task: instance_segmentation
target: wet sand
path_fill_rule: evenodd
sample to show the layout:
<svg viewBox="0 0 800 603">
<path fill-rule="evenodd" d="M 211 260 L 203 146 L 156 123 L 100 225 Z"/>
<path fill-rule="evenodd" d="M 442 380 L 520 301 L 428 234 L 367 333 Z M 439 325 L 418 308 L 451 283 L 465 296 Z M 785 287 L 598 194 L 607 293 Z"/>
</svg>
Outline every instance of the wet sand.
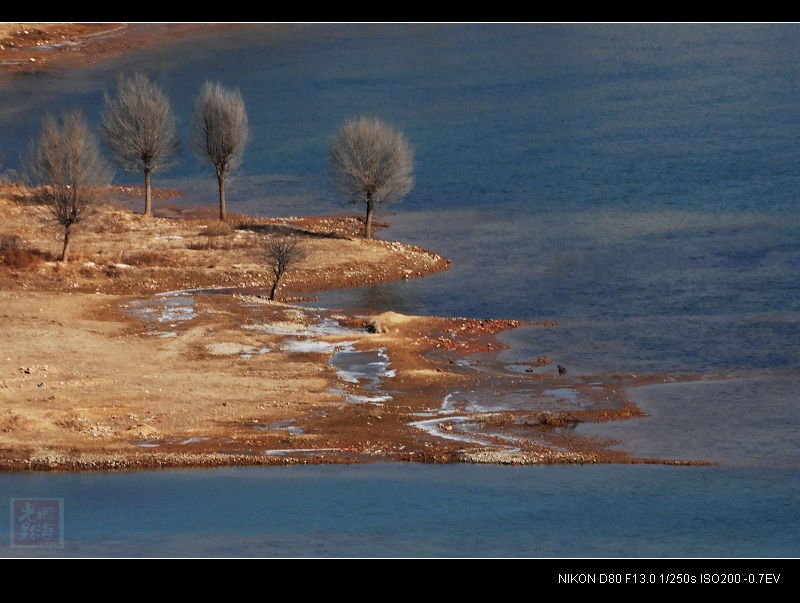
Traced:
<svg viewBox="0 0 800 603">
<path fill-rule="evenodd" d="M 664 377 L 576 376 L 525 373 L 524 363 L 511 367 L 495 364 L 492 349 L 499 349 L 491 331 L 515 324 L 388 314 L 368 316 L 303 308 L 241 293 L 189 291 L 141 296 L 2 291 L 0 325 L 5 353 L 0 363 L 0 467 L 6 470 L 77 470 L 412 461 L 520 464 L 545 463 L 642 463 L 699 464 L 693 459 L 636 459 L 604 442 L 577 437 L 574 428 L 581 421 L 633 420 L 642 413 L 627 399 L 626 386 L 658 381 Z"/>
</svg>

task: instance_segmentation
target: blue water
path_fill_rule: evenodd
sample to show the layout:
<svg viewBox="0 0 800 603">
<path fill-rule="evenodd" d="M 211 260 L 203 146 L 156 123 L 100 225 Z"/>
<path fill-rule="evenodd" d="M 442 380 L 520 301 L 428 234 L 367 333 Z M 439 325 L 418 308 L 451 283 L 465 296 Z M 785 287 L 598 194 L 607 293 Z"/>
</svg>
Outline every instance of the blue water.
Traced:
<svg viewBox="0 0 800 603">
<path fill-rule="evenodd" d="M 17 552 L 22 556 L 128 557 L 132 556 L 385 557 L 665 557 L 796 556 L 798 513 L 795 503 L 799 494 L 797 471 L 781 471 L 759 478 L 735 469 L 600 466 L 548 467 L 439 466 L 395 464 L 363 466 L 244 468 L 199 471 L 164 471 L 95 475 L 14 475 L 4 479 L 15 494 L 46 493 L 64 499 L 65 545 L 59 551 L 0 549 L 4 553 Z M 8 507 L 0 509 L 0 538 L 8 523 Z M 780 476 L 786 483 L 776 488 L 771 479 Z"/>
<path fill-rule="evenodd" d="M 274 217 L 361 211 L 337 198 L 326 175 L 326 146 L 341 123 L 353 114 L 375 113 L 404 131 L 416 150 L 416 187 L 402 203 L 382 208 L 376 218 L 391 223 L 378 236 L 424 246 L 453 260 L 451 270 L 422 279 L 328 293 L 309 305 L 436 315 L 559 321 L 558 328 L 527 327 L 503 334 L 509 362 L 549 356 L 573 375 L 629 373 L 701 376 L 701 380 L 636 388 L 628 393 L 649 416 L 620 424 L 580 427 L 585 433 L 615 439 L 634 455 L 713 459 L 714 467 L 589 466 L 559 467 L 406 466 L 329 467 L 0 477 L 2 497 L 49 496 L 65 498 L 66 556 L 268 556 L 793 557 L 800 553 L 800 515 L 797 510 L 800 458 L 800 294 L 800 206 L 797 199 L 800 147 L 800 26 L 793 24 L 631 24 L 275 25 L 241 25 L 206 37 L 181 39 L 83 70 L 21 77 L 0 84 L 0 125 L 7 168 L 36 131 L 41 114 L 78 105 L 96 122 L 103 90 L 112 89 L 117 72 L 137 68 L 156 78 L 172 99 L 186 134 L 196 93 L 207 78 L 242 89 L 254 135 L 240 171 L 227 184 L 228 210 Z M 186 152 L 182 162 L 154 183 L 183 190 L 183 203 L 216 203 L 215 175 Z M 139 177 L 120 173 L 117 181 L 138 184 Z"/>
</svg>

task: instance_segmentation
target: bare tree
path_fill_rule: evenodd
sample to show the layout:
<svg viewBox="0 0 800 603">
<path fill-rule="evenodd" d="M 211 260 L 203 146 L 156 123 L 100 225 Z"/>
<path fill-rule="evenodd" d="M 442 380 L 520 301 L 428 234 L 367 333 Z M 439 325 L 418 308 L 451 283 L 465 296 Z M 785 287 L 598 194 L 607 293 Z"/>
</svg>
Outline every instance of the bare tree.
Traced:
<svg viewBox="0 0 800 603">
<path fill-rule="evenodd" d="M 307 255 L 307 251 L 303 245 L 299 237 L 291 235 L 283 235 L 281 236 L 271 237 L 266 240 L 264 246 L 267 258 L 271 265 L 275 277 L 269 298 L 273 302 L 281 279 L 289 267 L 303 260 Z"/>
<path fill-rule="evenodd" d="M 219 83 L 206 82 L 196 102 L 194 122 L 192 132 L 192 146 L 199 160 L 211 162 L 215 167 L 219 188 L 220 220 L 226 221 L 225 179 L 240 163 L 250 135 L 247 113 L 243 99 L 238 89 L 228 89 Z"/>
<path fill-rule="evenodd" d="M 118 164 L 126 171 L 132 173 L 145 173 L 145 216 L 152 216 L 151 173 L 172 166 L 181 148 L 176 133 L 176 120 L 169 100 L 156 84 L 139 72 L 130 77 L 118 79 L 116 99 L 105 92 L 101 134 L 105 143 L 114 153 Z"/>
<path fill-rule="evenodd" d="M 27 177 L 36 188 L 36 197 L 48 206 L 57 222 L 65 229 L 61 261 L 68 262 L 70 240 L 74 227 L 95 213 L 102 196 L 113 179 L 113 170 L 101 155 L 99 140 L 93 131 L 89 129 L 80 110 L 67 111 L 58 121 L 50 115 L 44 116 L 38 143 L 32 141 L 29 150 L 29 158 L 26 163 Z"/>
<path fill-rule="evenodd" d="M 373 212 L 381 204 L 402 199 L 414 187 L 413 168 L 413 149 L 402 133 L 376 117 L 361 117 L 348 120 L 333 140 L 329 152 L 329 172 L 339 191 L 350 198 L 353 203 L 366 203 L 365 238 L 371 238 L 371 227 Z"/>
</svg>

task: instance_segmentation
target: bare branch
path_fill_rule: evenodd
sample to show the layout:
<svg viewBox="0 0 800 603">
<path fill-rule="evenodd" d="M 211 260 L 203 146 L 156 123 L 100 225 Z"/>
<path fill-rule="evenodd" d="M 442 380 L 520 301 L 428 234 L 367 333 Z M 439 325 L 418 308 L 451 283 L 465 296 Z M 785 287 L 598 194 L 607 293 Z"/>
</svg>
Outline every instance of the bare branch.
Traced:
<svg viewBox="0 0 800 603">
<path fill-rule="evenodd" d="M 413 149 L 402 133 L 376 117 L 361 117 L 348 120 L 333 140 L 329 152 L 329 173 L 339 191 L 356 203 L 365 203 L 367 211 L 365 237 L 371 239 L 371 223 L 374 209 L 384 203 L 399 201 L 414 187 L 413 168 Z"/>
<path fill-rule="evenodd" d="M 239 165 L 250 136 L 249 124 L 244 102 L 238 89 L 228 89 L 218 83 L 206 82 L 203 87 L 195 105 L 195 115 L 191 138 L 193 150 L 200 161 L 209 161 L 215 168 L 219 186 L 220 206 L 220 220 L 226 220 L 225 185 L 225 177 Z"/>
<path fill-rule="evenodd" d="M 286 235 L 267 238 L 264 244 L 265 255 L 272 268 L 275 277 L 269 299 L 274 301 L 276 292 L 279 286 L 281 280 L 288 268 L 303 260 L 307 257 L 307 251 L 299 237 L 291 235 Z"/>
<path fill-rule="evenodd" d="M 143 173 L 145 177 L 145 216 L 152 216 L 151 201 L 151 173 L 170 167 L 176 159 L 180 151 L 180 146 L 176 131 L 176 119 L 172 111 L 170 102 L 157 85 L 149 80 L 145 75 L 138 73 L 128 78 L 119 77 L 116 98 L 112 98 L 108 93 L 104 93 L 104 110 L 102 114 L 102 133 L 104 142 L 114 152 L 116 161 L 124 170 L 133 173 Z"/>
<path fill-rule="evenodd" d="M 28 178 L 36 188 L 37 197 L 48 206 L 57 222 L 64 227 L 64 244 L 61 261 L 68 261 L 69 242 L 73 227 L 88 218 L 95 212 L 103 194 L 113 177 L 113 170 L 101 155 L 99 142 L 95 134 L 88 128 L 81 112 L 74 110 L 63 115 L 60 121 L 47 114 L 43 119 L 41 133 L 38 143 L 31 142 L 26 166 Z"/>
</svg>

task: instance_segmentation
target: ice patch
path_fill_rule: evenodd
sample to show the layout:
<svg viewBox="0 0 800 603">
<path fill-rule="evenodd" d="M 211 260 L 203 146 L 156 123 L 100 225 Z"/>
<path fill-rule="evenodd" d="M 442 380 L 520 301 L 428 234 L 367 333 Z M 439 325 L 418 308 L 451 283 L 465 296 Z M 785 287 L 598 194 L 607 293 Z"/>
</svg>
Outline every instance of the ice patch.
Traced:
<svg viewBox="0 0 800 603">
<path fill-rule="evenodd" d="M 196 443 L 208 440 L 210 438 L 200 437 L 196 437 L 194 438 L 190 438 L 180 442 L 180 445 L 184 445 Z"/>
<path fill-rule="evenodd" d="M 452 430 L 453 424 L 469 424 L 470 419 L 467 417 L 449 417 L 444 419 L 430 419 L 411 423 L 411 425 L 420 429 L 432 435 L 452 440 L 476 443 L 482 443 L 480 440 L 462 432 L 449 430 L 443 427 L 450 426 Z"/>
<path fill-rule="evenodd" d="M 303 433 L 303 429 L 294 425 L 294 419 L 285 419 L 276 421 L 268 425 L 254 425 L 255 429 L 263 431 L 285 431 L 293 435 L 299 435 Z"/>
<path fill-rule="evenodd" d="M 265 450 L 262 455 L 271 456 L 283 456 L 295 454 L 301 454 L 306 455 L 324 452 L 341 452 L 341 450 L 337 448 L 321 448 L 319 449 L 281 449 Z"/>
<path fill-rule="evenodd" d="M 389 368 L 389 358 L 384 349 L 371 351 L 364 351 L 344 350 L 336 352 L 329 363 L 335 368 L 340 379 L 353 383 L 362 383 L 366 381 L 368 386 L 370 385 L 374 387 L 380 385 L 385 378 L 395 377 L 395 371 Z"/>
<path fill-rule="evenodd" d="M 259 355 L 267 353 L 270 351 L 268 345 L 264 345 L 259 349 L 255 352 L 249 351 L 241 354 L 242 359 L 243 358 L 251 358 L 254 354 L 259 354 Z"/>
<path fill-rule="evenodd" d="M 286 352 L 293 353 L 324 353 L 333 354 L 345 349 L 351 349 L 355 341 L 337 342 L 329 342 L 312 339 L 300 339 L 287 341 L 281 344 L 281 349 Z"/>
<path fill-rule="evenodd" d="M 337 388 L 331 388 L 330 393 L 344 396 L 348 402 L 359 404 L 372 404 L 380 406 L 385 402 L 389 401 L 393 398 L 388 394 L 371 396 L 356 394 Z"/>
<path fill-rule="evenodd" d="M 386 379 L 393 378 L 396 374 L 395 370 L 389 368 L 390 363 L 389 358 L 384 349 L 368 351 L 357 351 L 350 348 L 337 351 L 329 361 L 336 371 L 337 377 L 344 382 L 359 385 L 366 392 L 362 394 L 344 393 L 348 402 L 380 404 L 392 399 L 390 395 L 383 393 L 377 393 Z M 333 393 L 341 394 L 342 390 L 334 389 Z M 374 391 L 377 395 L 368 395 Z"/>
<path fill-rule="evenodd" d="M 316 335 L 350 335 L 361 332 L 360 331 L 347 327 L 343 326 L 336 320 L 329 318 L 324 318 L 317 323 L 313 324 L 308 327 L 309 334 Z"/>
<path fill-rule="evenodd" d="M 179 323 L 189 321 L 197 316 L 194 307 L 195 301 L 192 297 L 173 293 L 159 294 L 150 299 L 134 300 L 129 304 L 130 311 L 138 319 L 149 322 L 168 323 Z"/>
</svg>

